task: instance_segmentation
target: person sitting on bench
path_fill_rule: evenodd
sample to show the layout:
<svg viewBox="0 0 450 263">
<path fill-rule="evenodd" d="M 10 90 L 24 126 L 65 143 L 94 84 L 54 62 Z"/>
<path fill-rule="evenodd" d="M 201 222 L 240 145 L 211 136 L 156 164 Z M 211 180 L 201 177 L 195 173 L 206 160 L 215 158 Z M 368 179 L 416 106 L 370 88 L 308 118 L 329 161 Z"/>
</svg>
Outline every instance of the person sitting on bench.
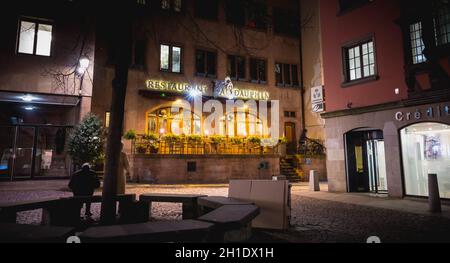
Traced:
<svg viewBox="0 0 450 263">
<path fill-rule="evenodd" d="M 89 163 L 82 164 L 82 169 L 74 173 L 71 178 L 69 183 L 69 187 L 72 191 L 74 196 L 77 197 L 81 196 L 84 197 L 89 196 L 93 196 L 96 189 L 100 187 L 100 181 L 95 172 L 91 170 L 91 167 Z M 91 209 L 91 203 L 86 201 L 85 217 L 89 218 L 92 216 Z"/>
</svg>

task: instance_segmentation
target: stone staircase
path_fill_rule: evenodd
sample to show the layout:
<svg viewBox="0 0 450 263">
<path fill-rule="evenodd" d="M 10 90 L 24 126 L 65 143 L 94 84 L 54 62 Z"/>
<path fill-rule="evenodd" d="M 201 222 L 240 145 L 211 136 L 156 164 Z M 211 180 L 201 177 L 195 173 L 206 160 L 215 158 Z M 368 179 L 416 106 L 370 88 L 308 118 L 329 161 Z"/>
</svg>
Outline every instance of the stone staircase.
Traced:
<svg viewBox="0 0 450 263">
<path fill-rule="evenodd" d="M 287 156 L 285 157 L 280 159 L 280 171 L 281 175 L 283 175 L 291 182 L 299 182 L 301 181 L 299 176 L 298 175 L 295 170 L 294 159 L 294 157 L 292 156 Z"/>
</svg>

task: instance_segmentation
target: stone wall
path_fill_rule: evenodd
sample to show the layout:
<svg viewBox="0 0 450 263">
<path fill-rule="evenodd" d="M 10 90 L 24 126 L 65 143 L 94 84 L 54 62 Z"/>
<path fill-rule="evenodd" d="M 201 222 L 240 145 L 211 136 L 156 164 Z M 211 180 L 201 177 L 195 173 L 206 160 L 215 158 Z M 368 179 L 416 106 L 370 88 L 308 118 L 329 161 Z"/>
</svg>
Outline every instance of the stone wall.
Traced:
<svg viewBox="0 0 450 263">
<path fill-rule="evenodd" d="M 280 161 L 278 156 L 253 156 L 249 155 L 241 156 L 183 156 L 161 155 L 147 156 L 149 155 L 137 155 L 129 157 L 132 166 L 133 180 L 142 183 L 171 184 L 200 183 L 227 183 L 233 179 L 249 179 L 253 180 L 264 179 L 269 179 L 280 174 Z M 196 172 L 188 172 L 188 163 L 196 162 Z M 260 169 L 260 163 L 268 162 L 267 168 Z"/>
</svg>

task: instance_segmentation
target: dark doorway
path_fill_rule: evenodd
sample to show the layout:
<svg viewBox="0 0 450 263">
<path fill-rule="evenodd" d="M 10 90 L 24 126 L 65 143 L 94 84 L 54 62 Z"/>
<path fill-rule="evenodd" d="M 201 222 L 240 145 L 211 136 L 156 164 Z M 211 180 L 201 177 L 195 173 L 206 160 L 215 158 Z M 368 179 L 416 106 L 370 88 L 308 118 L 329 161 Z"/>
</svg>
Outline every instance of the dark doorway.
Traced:
<svg viewBox="0 0 450 263">
<path fill-rule="evenodd" d="M 285 123 L 285 134 L 287 141 L 286 150 L 288 155 L 289 154 L 295 154 L 297 151 L 297 144 L 296 131 L 296 127 L 295 123 L 293 123 L 287 122 L 289 123 Z"/>
<path fill-rule="evenodd" d="M 387 181 L 385 163 L 384 140 L 382 130 L 373 130 L 371 131 L 357 131 L 351 132 L 346 135 L 347 166 L 348 184 L 348 188 L 349 192 L 362 192 L 387 193 Z"/>
</svg>

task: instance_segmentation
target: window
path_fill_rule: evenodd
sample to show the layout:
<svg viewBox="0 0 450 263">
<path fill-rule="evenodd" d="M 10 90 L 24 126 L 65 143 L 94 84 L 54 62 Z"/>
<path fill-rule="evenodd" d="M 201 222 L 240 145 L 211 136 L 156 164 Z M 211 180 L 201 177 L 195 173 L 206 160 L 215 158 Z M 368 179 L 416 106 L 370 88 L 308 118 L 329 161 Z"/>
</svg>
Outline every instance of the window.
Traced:
<svg viewBox="0 0 450 263">
<path fill-rule="evenodd" d="M 267 63 L 265 60 L 252 58 L 250 61 L 250 67 L 251 81 L 255 83 L 259 83 L 263 84 L 267 83 Z"/>
<path fill-rule="evenodd" d="M 287 118 L 296 118 L 296 112 L 285 111 L 284 113 L 284 117 Z"/>
<path fill-rule="evenodd" d="M 219 1 L 217 0 L 196 0 L 195 3 L 195 13 L 197 17 L 202 18 L 213 20 L 217 20 L 218 19 L 218 15 Z"/>
<path fill-rule="evenodd" d="M 239 0 L 226 0 L 226 16 L 227 22 L 236 25 L 241 26 L 245 26 L 256 29 L 265 30 L 267 27 L 267 3 L 263 0 L 245 1 Z"/>
<path fill-rule="evenodd" d="M 229 55 L 228 58 L 227 70 L 228 74 L 232 80 L 245 80 L 246 78 L 246 61 L 245 57 Z"/>
<path fill-rule="evenodd" d="M 239 111 L 238 110 L 229 113 L 221 119 L 220 124 L 220 134 L 225 135 L 230 137 L 243 136 L 261 136 L 265 135 L 263 123 L 257 116 L 249 112 L 245 111 Z"/>
<path fill-rule="evenodd" d="M 343 12 L 344 12 L 352 10 L 359 7 L 363 6 L 368 3 L 372 2 L 374 0 L 339 0 L 339 6 L 341 14 Z"/>
<path fill-rule="evenodd" d="M 274 32 L 278 34 L 283 34 L 291 36 L 299 36 L 299 27 L 300 23 L 298 18 L 296 14 L 291 12 L 278 9 L 274 9 Z"/>
<path fill-rule="evenodd" d="M 216 52 L 207 51 L 201 50 L 197 50 L 196 53 L 196 75 L 206 77 L 216 78 L 217 56 Z"/>
<path fill-rule="evenodd" d="M 18 42 L 18 47 L 17 52 L 22 54 L 26 54 L 44 56 L 51 56 L 52 37 L 52 33 L 53 27 L 51 24 L 38 22 L 34 22 L 26 20 L 20 20 L 20 28 Z"/>
<path fill-rule="evenodd" d="M 422 24 L 423 23 L 419 22 L 410 25 L 410 34 L 411 42 L 412 58 L 413 64 L 419 64 L 425 62 L 426 62 L 426 58 L 424 54 L 423 53 L 423 49 L 424 51 L 425 47 L 422 36 Z"/>
<path fill-rule="evenodd" d="M 299 81 L 298 66 L 296 65 L 284 64 L 280 63 L 276 63 L 275 65 L 276 85 L 281 86 L 299 86 Z"/>
<path fill-rule="evenodd" d="M 450 42 L 450 9 L 448 5 L 440 4 L 437 12 L 437 16 L 434 21 L 435 25 L 436 35 L 436 39 L 437 45 L 442 45 L 449 44 Z"/>
<path fill-rule="evenodd" d="M 345 56 L 346 72 L 345 81 L 349 82 L 375 76 L 375 53 L 373 41 L 370 41 L 361 43 L 351 47 L 345 48 Z"/>
<path fill-rule="evenodd" d="M 166 71 L 176 73 L 181 73 L 182 71 L 182 48 L 177 46 L 173 46 L 167 45 L 162 44 L 160 47 L 160 68 L 162 71 Z"/>
<path fill-rule="evenodd" d="M 136 40 L 134 44 L 134 57 L 133 62 L 134 66 L 138 66 L 142 67 L 145 66 L 145 59 L 146 41 L 144 40 Z"/>
<path fill-rule="evenodd" d="M 110 112 L 105 112 L 105 127 L 108 128 L 110 127 L 110 114 L 111 116 Z"/>
<path fill-rule="evenodd" d="M 190 113 L 191 118 L 184 118 L 186 114 L 182 108 L 179 112 L 172 112 L 172 108 L 163 108 L 147 114 L 147 133 L 152 134 L 175 134 L 196 135 L 200 135 L 202 130 L 201 117 L 191 112 Z"/>
<path fill-rule="evenodd" d="M 161 9 L 164 10 L 172 11 L 177 12 L 181 12 L 183 7 L 183 0 L 161 0 Z"/>
<path fill-rule="evenodd" d="M 450 126 L 438 123 L 418 123 L 401 130 L 402 157 L 403 163 L 405 189 L 408 196 L 417 196 L 428 197 L 428 174 L 437 174 L 438 178 L 440 194 L 441 198 L 450 198 L 450 166 L 448 165 L 450 162 Z"/>
</svg>

